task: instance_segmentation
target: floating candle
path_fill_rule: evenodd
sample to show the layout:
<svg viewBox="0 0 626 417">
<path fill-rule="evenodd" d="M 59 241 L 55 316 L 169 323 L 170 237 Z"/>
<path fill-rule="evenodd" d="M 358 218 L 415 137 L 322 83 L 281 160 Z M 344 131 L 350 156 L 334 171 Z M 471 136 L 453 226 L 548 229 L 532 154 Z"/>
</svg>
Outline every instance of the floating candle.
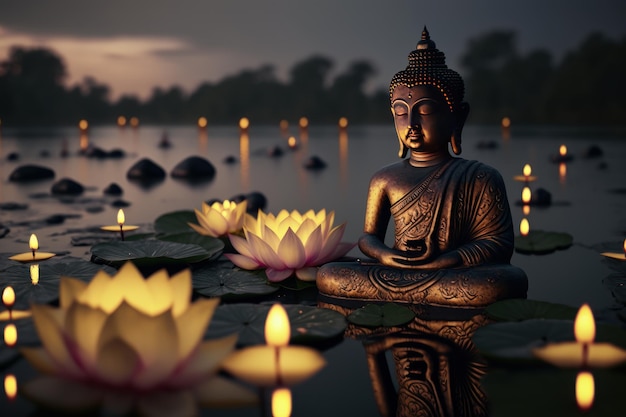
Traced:
<svg viewBox="0 0 626 417">
<path fill-rule="evenodd" d="M 600 254 L 604 256 L 613 259 L 622 260 L 626 260 L 626 240 L 625 238 L 623 246 L 624 252 L 620 253 L 608 252 L 604 252 Z"/>
<path fill-rule="evenodd" d="M 317 372 L 326 364 L 322 355 L 314 349 L 302 346 L 292 346 L 288 345 L 290 337 L 290 324 L 284 307 L 279 304 L 274 304 L 268 313 L 265 328 L 266 345 L 254 346 L 242 349 L 230 355 L 223 364 L 223 368 L 238 378 L 254 385 L 267 387 L 276 386 L 286 386 L 298 383 L 308 378 Z"/>
<path fill-rule="evenodd" d="M 526 183 L 535 181 L 537 178 L 536 176 L 532 176 L 532 168 L 530 164 L 525 164 L 523 168 L 522 175 L 518 175 L 514 176 L 514 180 L 519 181 L 526 182 Z"/>
<path fill-rule="evenodd" d="M 27 252 L 11 256 L 9 259 L 24 263 L 36 261 L 40 261 L 48 259 L 56 255 L 57 254 L 46 252 L 37 252 L 39 247 L 38 240 L 35 234 L 31 234 L 29 241 L 29 247 L 32 252 Z"/>
<path fill-rule="evenodd" d="M 102 226 L 100 230 L 115 232 L 120 232 L 121 240 L 124 240 L 124 232 L 131 231 L 135 230 L 139 228 L 139 226 L 129 225 L 125 225 L 125 216 L 123 210 L 119 209 L 117 216 L 117 221 L 118 225 L 106 226 Z"/>
<path fill-rule="evenodd" d="M 552 343 L 545 346 L 533 349 L 533 354 L 539 358 L 547 362 L 560 367 L 597 368 L 609 367 L 617 365 L 626 361 L 626 351 L 609 343 L 595 343 L 595 323 L 591 309 L 587 304 L 583 304 L 577 314 L 574 325 L 574 330 L 576 341 L 570 342 L 566 342 Z"/>
</svg>

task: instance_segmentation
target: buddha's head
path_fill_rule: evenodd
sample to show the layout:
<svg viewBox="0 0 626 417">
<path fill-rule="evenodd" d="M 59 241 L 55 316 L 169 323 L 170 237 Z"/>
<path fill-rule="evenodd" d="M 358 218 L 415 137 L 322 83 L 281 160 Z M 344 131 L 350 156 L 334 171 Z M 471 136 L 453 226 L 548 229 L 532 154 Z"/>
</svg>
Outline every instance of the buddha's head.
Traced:
<svg viewBox="0 0 626 417">
<path fill-rule="evenodd" d="M 421 39 L 414 50 L 408 56 L 409 64 L 405 69 L 394 75 L 390 84 L 390 91 L 391 108 L 400 146 L 399 157 L 404 158 L 409 148 L 416 151 L 446 152 L 450 141 L 454 154 L 461 154 L 461 132 L 469 111 L 469 106 L 464 100 L 464 82 L 458 73 L 448 68 L 445 62 L 445 55 L 437 49 L 425 27 Z"/>
</svg>

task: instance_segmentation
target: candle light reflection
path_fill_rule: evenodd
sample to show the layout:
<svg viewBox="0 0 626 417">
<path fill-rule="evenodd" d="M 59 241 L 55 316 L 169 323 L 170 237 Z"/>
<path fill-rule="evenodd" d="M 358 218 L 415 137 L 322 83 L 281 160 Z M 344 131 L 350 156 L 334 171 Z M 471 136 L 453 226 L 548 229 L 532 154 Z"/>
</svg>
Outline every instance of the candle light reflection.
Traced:
<svg viewBox="0 0 626 417">
<path fill-rule="evenodd" d="M 17 380 L 14 374 L 7 374 L 4 379 L 4 388 L 5 394 L 9 401 L 11 401 L 15 399 L 17 395 Z"/>
<path fill-rule="evenodd" d="M 16 325 L 13 323 L 9 323 L 5 326 L 4 331 L 4 342 L 7 347 L 13 347 L 16 345 L 18 337 Z"/>
<path fill-rule="evenodd" d="M 577 374 L 575 388 L 575 392 L 577 404 L 579 408 L 582 412 L 587 412 L 592 408 L 594 400 L 595 394 L 595 383 L 594 379 L 593 374 L 587 371 L 582 371 Z"/>
<path fill-rule="evenodd" d="M 292 410 L 292 400 L 291 391 L 287 388 L 279 388 L 274 390 L 272 394 L 271 404 L 272 412 L 272 417 L 290 417 Z"/>
</svg>

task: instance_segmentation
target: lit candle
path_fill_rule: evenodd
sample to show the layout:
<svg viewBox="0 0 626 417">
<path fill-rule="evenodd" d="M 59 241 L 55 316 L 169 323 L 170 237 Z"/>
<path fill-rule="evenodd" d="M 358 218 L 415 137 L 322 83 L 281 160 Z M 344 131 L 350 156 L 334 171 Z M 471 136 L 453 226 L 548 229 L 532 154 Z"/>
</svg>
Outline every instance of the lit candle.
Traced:
<svg viewBox="0 0 626 417">
<path fill-rule="evenodd" d="M 340 129 L 344 129 L 347 128 L 348 124 L 348 119 L 345 117 L 341 117 L 338 122 L 338 125 Z"/>
<path fill-rule="evenodd" d="M 250 124 L 249 119 L 245 117 L 242 117 L 239 122 L 240 132 L 243 133 L 247 132 Z"/>
<path fill-rule="evenodd" d="M 552 343 L 545 346 L 533 349 L 533 354 L 539 358 L 547 362 L 560 367 L 595 368 L 610 367 L 626 361 L 626 351 L 609 343 L 594 343 L 596 330 L 594 317 L 590 308 L 587 304 L 583 304 L 579 310 L 575 319 L 574 330 L 576 341 L 570 342 L 566 342 Z"/>
<path fill-rule="evenodd" d="M 125 216 L 123 210 L 119 209 L 117 216 L 117 221 L 118 225 L 104 226 L 101 227 L 101 230 L 115 232 L 119 231 L 121 236 L 121 240 L 124 241 L 124 232 L 133 231 L 139 228 L 139 226 L 129 225 L 125 225 Z"/>
<path fill-rule="evenodd" d="M 127 121 L 126 117 L 122 116 L 118 116 L 117 121 L 117 125 L 120 127 L 125 127 L 127 123 Z"/>
<path fill-rule="evenodd" d="M 11 309 L 13 306 L 15 302 L 15 294 L 14 289 L 10 286 L 8 286 L 4 288 L 2 295 L 2 301 L 5 306 L 7 309 Z"/>
<path fill-rule="evenodd" d="M 203 129 L 207 127 L 208 123 L 207 119 L 204 117 L 199 117 L 197 124 L 200 129 Z"/>
<path fill-rule="evenodd" d="M 308 118 L 304 117 L 301 117 L 299 120 L 299 126 L 301 129 L 305 129 L 308 127 L 309 123 Z"/>
<path fill-rule="evenodd" d="M 567 156 L 567 149 L 566 145 L 562 144 L 559 149 L 559 154 L 562 159 L 566 158 Z"/>
<path fill-rule="evenodd" d="M 14 374 L 7 374 L 4 379 L 4 388 L 5 394 L 9 401 L 11 401 L 15 399 L 17 395 L 17 380 Z"/>
<path fill-rule="evenodd" d="M 16 345 L 18 336 L 17 335 L 17 329 L 15 324 L 13 323 L 9 323 L 5 326 L 4 331 L 4 342 L 7 347 L 13 347 Z"/>
<path fill-rule="evenodd" d="M 288 139 L 288 145 L 290 149 L 297 149 L 297 141 L 295 137 L 294 136 L 290 136 Z"/>
<path fill-rule="evenodd" d="M 223 368 L 238 378 L 254 385 L 267 387 L 276 386 L 286 386 L 298 383 L 308 378 L 320 370 L 325 364 L 324 358 L 317 350 L 303 346 L 294 346 L 288 345 L 290 337 L 290 326 L 286 312 L 281 304 L 275 304 L 270 310 L 266 319 L 265 330 L 266 344 L 254 346 L 242 349 L 230 355 L 223 364 Z"/>
<path fill-rule="evenodd" d="M 37 252 L 39 245 L 37 237 L 35 234 L 31 234 L 29 241 L 29 247 L 32 252 L 27 252 L 11 256 L 9 259 L 24 263 L 36 261 L 40 261 L 48 259 L 56 255 L 54 253 L 44 252 Z"/>
<path fill-rule="evenodd" d="M 537 179 L 536 177 L 531 175 L 532 173 L 532 168 L 530 164 L 525 164 L 523 168 L 522 175 L 515 175 L 514 180 L 527 183 L 535 181 Z"/>
<path fill-rule="evenodd" d="M 291 392 L 288 388 L 279 388 L 273 391 L 272 396 L 271 403 L 272 413 L 272 417 L 290 417 L 292 409 L 292 401 Z"/>
<path fill-rule="evenodd" d="M 611 259 L 626 260 L 626 238 L 624 241 L 623 248 L 623 252 L 619 253 L 609 252 L 604 252 L 600 254 Z"/>
<path fill-rule="evenodd" d="M 86 132 L 88 129 L 88 124 L 87 120 L 83 119 L 79 121 L 79 130 L 82 132 Z"/>
</svg>

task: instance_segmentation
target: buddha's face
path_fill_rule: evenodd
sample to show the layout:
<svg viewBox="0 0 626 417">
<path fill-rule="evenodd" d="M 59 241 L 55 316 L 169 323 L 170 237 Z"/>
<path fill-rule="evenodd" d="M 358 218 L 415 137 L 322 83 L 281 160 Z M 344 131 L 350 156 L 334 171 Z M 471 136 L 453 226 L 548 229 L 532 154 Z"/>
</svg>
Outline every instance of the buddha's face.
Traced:
<svg viewBox="0 0 626 417">
<path fill-rule="evenodd" d="M 448 153 L 448 143 L 455 127 L 455 119 L 442 94 L 438 89 L 430 85 L 419 85 L 410 88 L 400 84 L 393 91 L 391 99 L 391 109 L 393 114 L 397 135 L 400 140 L 409 150 L 417 152 L 442 153 Z"/>
</svg>

